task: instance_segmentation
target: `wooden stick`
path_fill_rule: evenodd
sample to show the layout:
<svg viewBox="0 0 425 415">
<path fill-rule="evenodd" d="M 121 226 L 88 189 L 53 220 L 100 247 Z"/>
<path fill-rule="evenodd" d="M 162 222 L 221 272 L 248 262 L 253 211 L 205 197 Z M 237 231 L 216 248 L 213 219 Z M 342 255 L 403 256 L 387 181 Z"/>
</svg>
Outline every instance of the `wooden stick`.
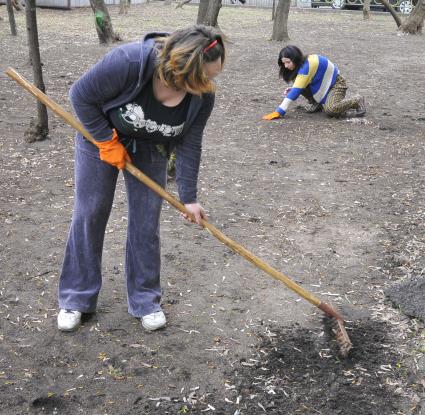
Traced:
<svg viewBox="0 0 425 415">
<path fill-rule="evenodd" d="M 245 248 L 228 237 L 206 220 L 202 219 L 201 223 L 203 227 L 224 244 L 275 279 L 280 281 L 293 291 L 317 307 L 321 308 L 325 313 L 342 320 L 342 318 L 331 306 L 321 302 L 321 300 L 294 282 L 288 277 L 269 265 Z M 4 72 L 33 95 L 80 133 L 91 142 L 94 143 L 94 139 L 91 135 L 77 119 L 24 78 L 13 69 L 9 68 Z M 155 192 L 181 212 L 188 215 L 193 218 L 182 203 L 175 198 L 131 163 L 127 161 L 125 169 L 132 174 L 148 187 Z"/>
</svg>

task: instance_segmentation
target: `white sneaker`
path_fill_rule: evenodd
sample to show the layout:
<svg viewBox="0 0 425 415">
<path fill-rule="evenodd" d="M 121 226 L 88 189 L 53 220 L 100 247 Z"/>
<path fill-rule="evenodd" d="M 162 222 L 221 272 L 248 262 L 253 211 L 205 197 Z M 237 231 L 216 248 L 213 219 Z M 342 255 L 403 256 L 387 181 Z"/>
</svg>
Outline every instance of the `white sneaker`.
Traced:
<svg viewBox="0 0 425 415">
<path fill-rule="evenodd" d="M 160 310 L 144 316 L 141 319 L 142 325 L 146 330 L 153 331 L 161 328 L 165 326 L 166 324 L 166 318 L 163 312 L 163 311 Z"/>
<path fill-rule="evenodd" d="M 57 319 L 58 325 L 58 329 L 61 331 L 74 331 L 80 326 L 81 322 L 82 313 L 76 310 L 60 309 Z"/>
</svg>

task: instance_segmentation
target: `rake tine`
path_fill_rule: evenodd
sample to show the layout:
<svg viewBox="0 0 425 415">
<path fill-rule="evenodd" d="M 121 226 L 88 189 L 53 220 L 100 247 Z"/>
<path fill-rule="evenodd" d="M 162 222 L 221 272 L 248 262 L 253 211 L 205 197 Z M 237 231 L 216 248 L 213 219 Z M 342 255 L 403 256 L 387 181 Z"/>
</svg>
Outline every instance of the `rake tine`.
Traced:
<svg viewBox="0 0 425 415">
<path fill-rule="evenodd" d="M 341 357 L 346 358 L 349 352 L 352 347 L 352 343 L 345 328 L 344 321 L 343 317 L 333 308 L 330 304 L 321 302 L 318 306 L 328 317 L 332 318 L 333 327 L 332 330 L 334 333 L 338 344 Z"/>
</svg>

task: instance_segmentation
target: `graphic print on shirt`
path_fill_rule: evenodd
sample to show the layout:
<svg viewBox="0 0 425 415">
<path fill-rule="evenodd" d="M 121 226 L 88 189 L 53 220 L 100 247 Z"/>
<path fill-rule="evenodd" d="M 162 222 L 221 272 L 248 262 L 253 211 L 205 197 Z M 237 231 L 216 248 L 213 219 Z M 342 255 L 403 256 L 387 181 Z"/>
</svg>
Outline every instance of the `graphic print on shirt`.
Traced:
<svg viewBox="0 0 425 415">
<path fill-rule="evenodd" d="M 130 103 L 125 105 L 125 112 L 121 107 L 120 110 L 122 118 L 126 123 L 130 124 L 134 127 L 134 131 L 144 128 L 149 133 L 160 132 L 163 136 L 170 137 L 174 137 L 179 135 L 182 133 L 184 126 L 184 122 L 177 126 L 173 126 L 165 124 L 159 124 L 154 121 L 149 119 L 145 119 L 145 115 L 142 107 L 135 103 Z"/>
</svg>

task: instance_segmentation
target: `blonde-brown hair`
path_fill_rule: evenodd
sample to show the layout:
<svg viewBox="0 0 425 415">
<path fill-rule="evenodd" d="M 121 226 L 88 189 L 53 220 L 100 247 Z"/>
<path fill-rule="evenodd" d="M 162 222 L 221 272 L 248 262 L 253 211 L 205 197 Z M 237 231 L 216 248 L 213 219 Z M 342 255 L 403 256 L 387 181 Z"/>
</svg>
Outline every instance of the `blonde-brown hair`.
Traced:
<svg viewBox="0 0 425 415">
<path fill-rule="evenodd" d="M 223 66 L 225 58 L 225 49 L 222 37 L 214 28 L 201 25 L 197 25 L 192 27 L 175 31 L 169 37 L 159 39 L 158 43 L 160 47 L 158 60 L 157 73 L 160 79 L 167 85 L 180 90 L 184 90 L 195 95 L 212 92 L 215 90 L 215 85 L 208 77 L 205 68 L 205 64 L 216 61 L 219 57 Z"/>
</svg>

